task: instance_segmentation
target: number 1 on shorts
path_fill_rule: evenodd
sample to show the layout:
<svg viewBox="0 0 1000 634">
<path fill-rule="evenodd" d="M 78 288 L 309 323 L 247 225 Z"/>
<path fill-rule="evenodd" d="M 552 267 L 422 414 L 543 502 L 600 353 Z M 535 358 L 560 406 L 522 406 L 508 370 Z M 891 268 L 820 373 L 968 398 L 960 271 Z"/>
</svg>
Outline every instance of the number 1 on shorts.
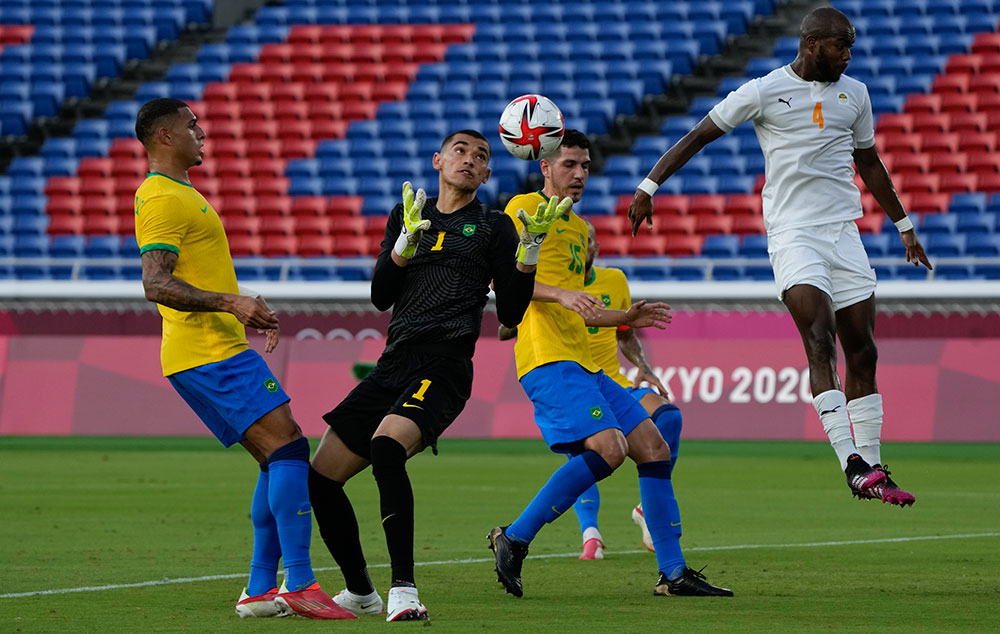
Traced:
<svg viewBox="0 0 1000 634">
<path fill-rule="evenodd" d="M 421 386 L 415 393 L 411 395 L 411 399 L 412 398 L 419 401 L 424 401 L 424 396 L 426 392 L 431 385 L 432 381 L 428 379 L 422 379 L 421 382 Z"/>
</svg>

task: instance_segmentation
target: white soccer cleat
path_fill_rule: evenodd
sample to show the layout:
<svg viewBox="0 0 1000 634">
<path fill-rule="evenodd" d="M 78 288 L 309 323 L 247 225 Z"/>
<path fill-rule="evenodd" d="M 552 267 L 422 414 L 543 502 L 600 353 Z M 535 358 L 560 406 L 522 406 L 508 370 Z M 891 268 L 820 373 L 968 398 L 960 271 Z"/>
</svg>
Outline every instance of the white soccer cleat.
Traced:
<svg viewBox="0 0 1000 634">
<path fill-rule="evenodd" d="M 288 615 L 283 606 L 275 602 L 278 591 L 277 587 L 263 594 L 251 597 L 247 593 L 247 589 L 244 587 L 235 609 L 240 618 L 257 618 L 280 617 Z"/>
<path fill-rule="evenodd" d="M 632 521 L 642 530 L 642 542 L 645 548 L 651 552 L 655 552 L 655 548 L 650 534 L 646 525 L 643 512 L 640 504 L 633 509 L 632 514 Z"/>
<path fill-rule="evenodd" d="M 359 595 L 345 589 L 333 597 L 334 602 L 342 608 L 347 610 L 357 615 L 369 615 L 382 613 L 384 609 L 384 602 L 376 590 L 368 595 Z"/>
<path fill-rule="evenodd" d="M 417 588 L 413 587 L 391 587 L 389 592 L 386 618 L 387 622 L 418 620 L 428 620 L 427 610 L 419 600 Z"/>
</svg>

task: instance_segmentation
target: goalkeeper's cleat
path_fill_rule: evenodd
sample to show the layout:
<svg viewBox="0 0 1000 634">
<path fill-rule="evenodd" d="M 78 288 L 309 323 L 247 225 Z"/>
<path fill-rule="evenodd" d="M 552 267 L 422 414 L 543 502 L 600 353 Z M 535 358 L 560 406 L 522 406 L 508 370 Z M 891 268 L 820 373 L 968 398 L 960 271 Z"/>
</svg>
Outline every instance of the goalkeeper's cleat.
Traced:
<svg viewBox="0 0 1000 634">
<path fill-rule="evenodd" d="M 578 558 L 582 560 L 601 560 L 605 557 L 603 554 L 605 547 L 601 539 L 595 537 L 586 540 L 583 544 L 582 554 Z"/>
<path fill-rule="evenodd" d="M 886 474 L 881 470 L 873 469 L 859 454 L 853 453 L 847 459 L 847 465 L 845 472 L 847 483 L 851 490 L 853 496 L 861 497 L 864 490 L 869 489 L 882 482 L 886 479 Z"/>
<path fill-rule="evenodd" d="M 903 490 L 891 479 L 889 470 L 886 465 L 875 464 L 873 469 L 883 473 L 885 477 L 883 481 L 878 483 L 871 487 L 861 490 L 858 495 L 859 499 L 880 499 L 883 503 L 887 503 L 903 507 L 914 504 L 915 500 L 915 496 L 907 491 Z"/>
<path fill-rule="evenodd" d="M 665 574 L 661 572 L 657 583 L 654 589 L 654 595 L 665 596 L 706 596 L 733 597 L 733 592 L 728 589 L 714 586 L 707 582 L 706 578 L 701 572 L 685 567 L 680 577 L 674 580 L 668 580 Z"/>
<path fill-rule="evenodd" d="M 415 587 L 391 587 L 388 594 L 388 606 L 386 616 L 387 622 L 422 620 L 428 620 L 428 612 L 424 605 L 419 601 L 418 592 Z"/>
<path fill-rule="evenodd" d="M 237 614 L 241 618 L 257 618 L 278 617 L 287 616 L 283 606 L 276 603 L 275 598 L 278 592 L 278 588 L 274 588 L 265 593 L 253 596 L 248 596 L 246 587 L 244 588 L 239 599 L 235 609 Z"/>
<path fill-rule="evenodd" d="M 284 583 L 275 598 L 275 602 L 281 605 L 288 614 L 293 614 L 316 620 L 341 620 L 356 619 L 355 615 L 336 604 L 333 599 L 320 588 L 319 584 L 315 583 L 304 589 L 296 591 L 288 591 Z"/>
<path fill-rule="evenodd" d="M 651 552 L 655 552 L 655 548 L 650 534 L 646 525 L 643 512 L 640 504 L 633 509 L 632 514 L 632 521 L 642 530 L 642 542 L 644 547 Z"/>
<path fill-rule="evenodd" d="M 490 542 L 489 548 L 495 553 L 495 570 L 497 574 L 498 581 L 503 584 L 507 592 L 517 597 L 523 597 L 523 588 L 521 578 L 522 563 L 528 554 L 528 545 L 510 539 L 505 532 L 506 526 L 493 528 L 487 536 Z"/>
<path fill-rule="evenodd" d="M 333 597 L 333 601 L 339 606 L 358 616 L 362 615 L 379 614 L 383 612 L 384 608 L 384 602 L 376 590 L 367 595 L 359 595 L 345 589 Z"/>
</svg>

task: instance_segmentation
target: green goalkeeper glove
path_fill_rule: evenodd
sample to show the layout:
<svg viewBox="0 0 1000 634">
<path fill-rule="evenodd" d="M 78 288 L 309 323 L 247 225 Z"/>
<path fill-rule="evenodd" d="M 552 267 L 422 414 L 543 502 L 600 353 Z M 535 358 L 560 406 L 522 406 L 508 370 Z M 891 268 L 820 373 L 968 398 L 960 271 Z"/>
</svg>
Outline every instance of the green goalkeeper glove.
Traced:
<svg viewBox="0 0 1000 634">
<path fill-rule="evenodd" d="M 402 195 L 403 193 L 402 228 L 393 250 L 400 256 L 407 259 L 413 256 L 424 231 L 430 227 L 430 220 L 421 219 L 421 212 L 426 200 L 426 195 L 423 189 L 418 189 L 414 195 L 412 184 L 408 181 L 403 184 Z"/>
<path fill-rule="evenodd" d="M 570 197 L 566 197 L 561 200 L 554 195 L 547 203 L 539 203 L 535 215 L 530 217 L 524 209 L 518 209 L 517 218 L 523 223 L 517 255 L 518 262 L 527 265 L 537 265 L 540 248 L 549 230 L 557 219 L 568 212 L 573 202 Z"/>
</svg>

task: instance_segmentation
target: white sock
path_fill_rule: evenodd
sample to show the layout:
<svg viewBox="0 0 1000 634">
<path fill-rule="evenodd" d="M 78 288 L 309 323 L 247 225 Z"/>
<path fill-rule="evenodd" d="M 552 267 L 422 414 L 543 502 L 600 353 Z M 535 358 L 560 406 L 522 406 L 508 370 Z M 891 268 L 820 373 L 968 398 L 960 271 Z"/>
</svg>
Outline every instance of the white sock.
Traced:
<svg viewBox="0 0 1000 634">
<path fill-rule="evenodd" d="M 582 538 L 584 543 L 590 539 L 595 538 L 599 540 L 603 543 L 599 530 L 595 527 L 589 527 L 583 531 Z"/>
<path fill-rule="evenodd" d="M 819 415 L 821 423 L 840 462 L 842 471 L 846 469 L 848 455 L 857 452 L 851 433 L 850 419 L 848 417 L 846 398 L 845 394 L 839 390 L 829 390 L 814 397 L 813 402 L 814 407 Z"/>
<path fill-rule="evenodd" d="M 883 420 L 883 400 L 880 394 L 875 393 L 847 402 L 847 408 L 854 430 L 854 439 L 858 452 L 869 465 L 881 464 L 880 451 L 880 439 Z"/>
</svg>

